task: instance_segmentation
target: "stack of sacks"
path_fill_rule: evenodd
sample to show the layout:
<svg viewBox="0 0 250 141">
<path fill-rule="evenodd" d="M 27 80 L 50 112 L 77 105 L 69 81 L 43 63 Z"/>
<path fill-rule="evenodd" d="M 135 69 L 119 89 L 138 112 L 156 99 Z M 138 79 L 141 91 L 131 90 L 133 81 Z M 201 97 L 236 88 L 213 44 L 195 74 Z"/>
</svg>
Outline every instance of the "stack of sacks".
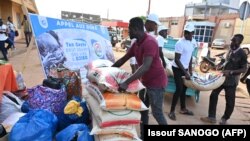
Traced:
<svg viewBox="0 0 250 141">
<path fill-rule="evenodd" d="M 204 75 L 206 76 L 201 76 L 203 75 L 197 73 L 193 73 L 193 77 L 192 75 L 191 80 L 188 80 L 184 78 L 184 82 L 185 86 L 190 87 L 188 88 L 192 88 L 196 90 L 203 91 L 208 91 L 213 90 L 217 88 L 223 84 L 225 80 L 225 75 L 224 77 L 222 73 L 215 74 L 211 73 L 208 73 Z"/>
<path fill-rule="evenodd" d="M 131 83 L 128 88 L 126 93 L 118 93 L 118 84 L 127 79 L 130 74 L 121 69 L 108 66 L 104 67 L 96 67 L 88 68 L 87 79 L 88 77 L 91 83 L 86 84 L 85 88 L 83 92 L 83 96 L 87 102 L 89 106 L 90 111 L 92 118 L 93 128 L 91 132 L 95 137 L 96 140 L 104 141 L 121 140 L 139 140 L 136 130 L 136 126 L 140 123 L 141 116 L 139 111 L 148 110 L 148 109 L 135 93 L 144 88 L 141 82 L 137 80 Z M 87 66 L 93 66 L 92 64 Z"/>
</svg>

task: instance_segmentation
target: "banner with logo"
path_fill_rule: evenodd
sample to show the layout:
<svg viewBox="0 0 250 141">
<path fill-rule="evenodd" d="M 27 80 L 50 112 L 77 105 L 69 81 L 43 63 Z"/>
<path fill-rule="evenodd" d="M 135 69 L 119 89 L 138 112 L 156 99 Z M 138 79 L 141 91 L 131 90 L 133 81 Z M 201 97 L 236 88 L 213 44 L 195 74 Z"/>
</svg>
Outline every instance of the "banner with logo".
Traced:
<svg viewBox="0 0 250 141">
<path fill-rule="evenodd" d="M 85 65 L 89 62 L 96 59 L 107 59 L 114 62 L 114 55 L 112 50 L 112 46 L 110 42 L 110 39 L 108 31 L 106 27 L 99 25 L 89 24 L 83 23 L 45 17 L 39 15 L 33 14 L 29 14 L 30 19 L 32 28 L 36 43 L 39 53 L 43 67 L 45 75 L 48 76 L 50 69 L 59 65 L 62 64 L 71 69 L 80 69 L 81 74 L 83 82 L 86 82 L 86 70 Z"/>
</svg>

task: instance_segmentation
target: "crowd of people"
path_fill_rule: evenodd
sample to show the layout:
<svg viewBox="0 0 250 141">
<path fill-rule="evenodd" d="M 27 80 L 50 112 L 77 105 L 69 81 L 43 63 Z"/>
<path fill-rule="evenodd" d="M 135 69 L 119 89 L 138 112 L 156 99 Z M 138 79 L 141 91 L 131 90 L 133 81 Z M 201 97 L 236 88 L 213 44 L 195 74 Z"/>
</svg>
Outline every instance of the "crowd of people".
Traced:
<svg viewBox="0 0 250 141">
<path fill-rule="evenodd" d="M 167 121 L 163 113 L 163 105 L 164 89 L 168 82 L 168 77 L 163 69 L 166 68 L 166 63 L 163 56 L 162 50 L 167 34 L 167 28 L 160 23 L 157 15 L 153 14 L 149 14 L 144 25 L 142 18 L 136 17 L 129 20 L 129 37 L 133 40 L 125 55 L 114 63 L 113 67 L 121 67 L 128 59 L 133 59 L 131 66 L 132 70 L 132 76 L 119 85 L 119 91 L 125 91 L 129 84 L 139 78 L 145 86 L 147 90 L 140 91 L 139 96 L 146 106 L 151 106 L 153 117 L 155 118 L 159 125 L 167 125 Z M 209 102 L 208 117 L 200 117 L 202 122 L 216 123 L 216 108 L 219 94 L 223 88 L 225 90 L 226 106 L 224 114 L 221 118 L 220 124 L 225 125 L 229 119 L 234 110 L 236 89 L 239 81 L 245 82 L 245 80 L 250 73 L 250 68 L 247 72 L 240 80 L 239 78 L 241 73 L 244 73 L 247 69 L 247 56 L 240 47 L 240 45 L 244 38 L 242 34 L 235 34 L 231 40 L 230 48 L 226 58 L 226 64 L 222 72 L 226 78 L 224 83 L 218 88 L 212 91 L 210 97 Z M 175 45 L 175 57 L 172 63 L 172 68 L 174 75 L 176 90 L 173 96 L 170 111 L 168 115 L 171 120 L 176 120 L 175 109 L 177 103 L 180 97 L 180 113 L 191 116 L 195 114 L 186 107 L 185 99 L 187 87 L 184 85 L 183 78 L 188 79 L 192 76 L 192 55 L 194 48 L 194 44 L 195 40 L 193 36 L 195 29 L 194 25 L 191 23 L 187 23 L 183 30 L 184 35 Z M 148 111 L 143 111 L 141 114 L 141 137 L 143 137 L 143 126 L 148 124 Z M 248 88 L 249 91 L 249 80 L 247 80 Z M 135 64 L 137 68 L 134 68 Z"/>
<path fill-rule="evenodd" d="M 15 49 L 15 44 L 14 46 L 15 38 L 19 34 L 17 28 L 13 22 L 12 19 L 13 18 L 9 16 L 7 19 L 6 25 L 5 23 L 4 25 L 3 19 L 0 18 L 0 50 L 4 59 L 4 60 L 8 61 L 8 50 L 11 49 Z M 24 15 L 23 20 L 21 24 L 22 25 L 24 26 L 24 33 L 26 41 L 26 44 L 28 48 L 31 38 L 32 35 L 31 28 L 29 21 L 27 19 L 26 15 Z M 7 43 L 7 47 L 6 45 Z"/>
</svg>

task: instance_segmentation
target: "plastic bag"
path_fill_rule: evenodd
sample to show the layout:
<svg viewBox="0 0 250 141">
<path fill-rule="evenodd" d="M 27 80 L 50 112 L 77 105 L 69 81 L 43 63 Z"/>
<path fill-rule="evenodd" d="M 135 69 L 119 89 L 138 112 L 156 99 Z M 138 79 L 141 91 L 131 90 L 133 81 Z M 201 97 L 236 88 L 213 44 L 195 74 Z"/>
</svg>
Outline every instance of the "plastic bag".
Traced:
<svg viewBox="0 0 250 141">
<path fill-rule="evenodd" d="M 70 100 L 71 100 L 73 96 L 83 97 L 82 96 L 82 89 L 81 80 L 80 69 L 72 70 L 62 65 L 59 66 L 55 68 L 50 69 L 49 76 L 53 77 L 54 78 L 60 78 L 64 84 L 66 88 L 67 95 L 67 99 Z"/>
<path fill-rule="evenodd" d="M 56 141 L 72 141 L 74 138 L 74 141 L 93 141 L 93 136 L 92 136 L 88 133 L 90 132 L 88 128 L 85 124 L 73 124 L 69 126 L 60 132 L 56 135 Z"/>
<path fill-rule="evenodd" d="M 3 96 L 2 101 L 0 104 L 0 123 L 1 123 L 11 114 L 17 112 L 21 112 L 21 106 L 23 102 L 16 96 L 10 92 L 5 91 Z"/>
<path fill-rule="evenodd" d="M 89 112 L 87 105 L 85 101 L 80 101 L 82 100 L 78 97 L 73 97 L 73 100 L 69 101 L 67 105 L 66 105 L 64 109 L 64 113 L 61 113 L 61 114 L 57 116 L 59 121 L 58 128 L 59 131 L 65 128 L 71 124 L 83 123 L 88 125 L 90 123 L 90 119 Z M 68 105 L 73 103 L 71 102 L 77 103 L 78 107 L 77 106 L 78 111 L 75 113 L 68 114 L 73 111 L 74 110 L 71 110 L 77 108 L 70 105 Z M 79 111 L 80 108 L 82 112 L 80 114 Z M 75 106 L 77 105 L 72 105 Z"/>
<path fill-rule="evenodd" d="M 24 116 L 26 113 L 16 112 L 14 113 L 13 113 L 6 118 L 2 123 L 5 128 L 7 132 L 10 132 L 12 128 L 20 118 Z"/>
<path fill-rule="evenodd" d="M 15 30 L 15 35 L 16 37 L 20 35 L 19 34 L 18 30 Z"/>
<path fill-rule="evenodd" d="M 16 77 L 17 87 L 18 85 L 18 90 L 25 90 L 26 89 L 26 85 L 24 81 L 23 76 L 21 72 L 18 72 L 14 71 Z"/>
<path fill-rule="evenodd" d="M 0 126 L 0 138 L 1 138 L 7 134 L 6 130 L 5 129 L 1 123 Z"/>
<path fill-rule="evenodd" d="M 9 135 L 9 140 L 12 141 L 52 141 L 53 139 L 53 137 L 56 131 L 58 121 L 56 116 L 52 113 L 48 111 L 44 110 L 34 110 L 32 111 L 31 111 L 24 116 L 19 119 L 19 120 L 14 126 L 11 131 Z"/>
</svg>

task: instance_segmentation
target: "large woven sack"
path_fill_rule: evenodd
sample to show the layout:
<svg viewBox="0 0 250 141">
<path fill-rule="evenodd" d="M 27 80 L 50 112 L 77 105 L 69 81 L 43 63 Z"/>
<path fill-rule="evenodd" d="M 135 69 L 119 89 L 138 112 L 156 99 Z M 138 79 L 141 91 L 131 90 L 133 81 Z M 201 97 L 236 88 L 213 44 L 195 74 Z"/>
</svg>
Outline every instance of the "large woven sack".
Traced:
<svg viewBox="0 0 250 141">
<path fill-rule="evenodd" d="M 85 100 L 86 100 L 90 110 L 90 112 L 92 116 L 97 122 L 100 128 L 101 127 L 108 127 L 118 125 L 139 124 L 140 122 L 141 116 L 140 112 L 131 110 L 110 111 L 106 111 L 102 110 L 99 103 L 93 95 L 89 94 L 87 90 L 85 89 L 83 89 L 83 96 Z"/>
<path fill-rule="evenodd" d="M 163 48 L 162 50 L 164 57 L 169 58 L 167 59 L 173 60 L 175 57 L 175 51 L 171 51 L 167 49 Z"/>
<path fill-rule="evenodd" d="M 112 141 L 123 140 L 123 141 L 127 140 L 131 140 L 140 141 L 140 140 L 137 134 L 135 125 L 120 125 L 108 127 L 100 128 L 94 118 L 93 121 L 93 127 L 90 133 L 92 135 L 98 136 L 99 140 L 102 141 Z"/>
<path fill-rule="evenodd" d="M 85 67 L 88 71 L 89 70 L 96 68 L 107 67 L 111 67 L 113 64 L 114 63 L 108 60 L 100 59 L 96 59 L 98 60 L 94 60 L 88 63 Z"/>
<path fill-rule="evenodd" d="M 95 141 L 141 141 L 141 139 L 139 137 L 135 138 L 131 138 L 127 137 L 117 134 L 109 134 L 105 135 L 98 135 Z"/>
<path fill-rule="evenodd" d="M 172 63 L 168 58 L 164 57 L 165 63 L 166 61 L 166 66 L 165 70 L 168 76 L 173 76 L 172 65 Z"/>
<path fill-rule="evenodd" d="M 101 68 L 96 68 L 89 71 L 88 70 L 87 77 L 91 83 L 92 82 L 96 83 L 101 91 L 105 91 L 106 90 L 112 92 L 119 93 L 118 88 L 119 88 L 119 84 L 123 82 L 128 78 L 132 75 L 131 74 L 120 68 L 112 67 L 105 67 Z M 126 92 L 131 93 L 135 93 L 145 88 L 143 84 L 141 83 L 139 79 L 135 80 L 129 84 L 127 90 L 126 88 Z"/>
<path fill-rule="evenodd" d="M 129 110 L 142 111 L 148 110 L 148 109 L 138 96 L 135 94 L 128 94 L 124 93 L 116 94 L 108 92 L 107 92 L 103 94 L 104 100 L 100 105 L 102 109 L 109 111 L 125 110 L 125 109 Z"/>
<path fill-rule="evenodd" d="M 184 85 L 190 88 L 201 91 L 208 91 L 213 90 L 219 87 L 223 84 L 225 80 L 225 76 L 222 75 L 224 74 L 209 74 L 205 77 L 202 77 L 198 75 L 195 75 L 191 77 L 191 80 L 188 80 L 184 78 L 183 77 L 184 81 Z"/>
<path fill-rule="evenodd" d="M 4 91 L 3 98 L 2 96 L 2 101 L 0 103 L 0 123 L 2 123 L 8 116 L 12 114 L 12 113 L 21 112 L 21 106 L 23 102 L 23 101 L 18 98 L 17 96 L 10 92 Z"/>
<path fill-rule="evenodd" d="M 90 84 L 86 84 L 86 89 L 90 95 L 91 94 L 98 102 L 99 103 L 101 103 L 104 99 L 104 98 L 101 91 L 99 89 L 96 85 L 89 83 Z"/>
</svg>

